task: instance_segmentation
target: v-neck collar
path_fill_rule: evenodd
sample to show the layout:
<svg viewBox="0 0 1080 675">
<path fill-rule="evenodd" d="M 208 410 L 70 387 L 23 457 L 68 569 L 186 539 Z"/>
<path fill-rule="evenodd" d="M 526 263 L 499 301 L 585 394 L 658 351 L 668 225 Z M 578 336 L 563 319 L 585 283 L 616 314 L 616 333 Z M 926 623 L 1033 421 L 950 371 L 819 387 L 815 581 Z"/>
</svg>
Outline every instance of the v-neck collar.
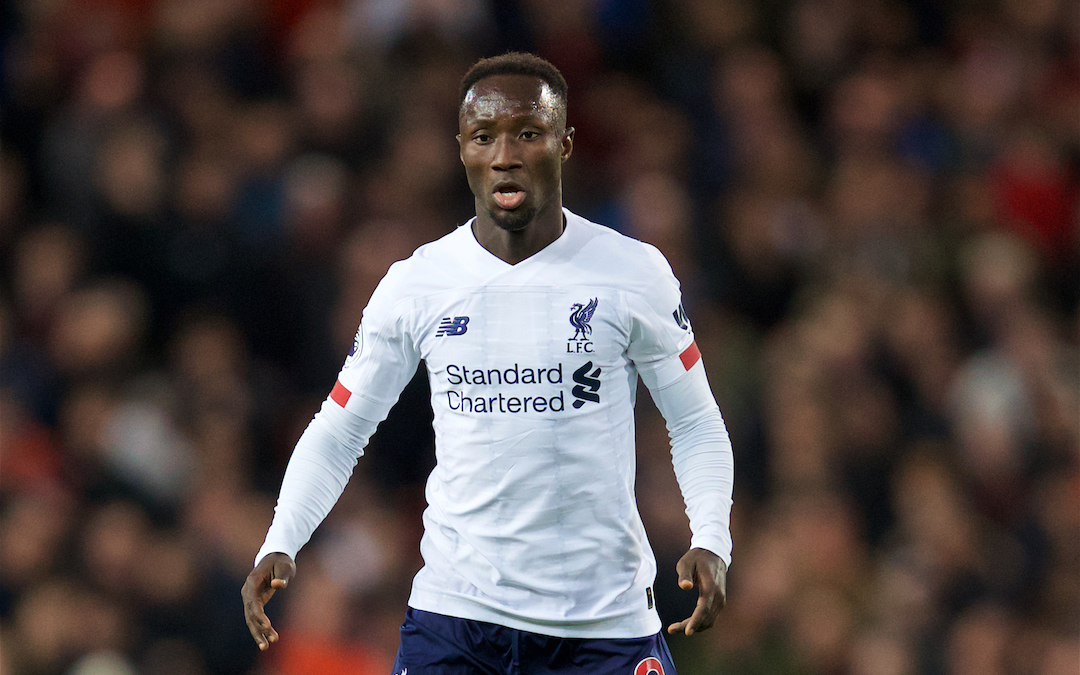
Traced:
<svg viewBox="0 0 1080 675">
<path fill-rule="evenodd" d="M 502 272 L 531 266 L 559 256 L 570 246 L 569 242 L 572 237 L 571 229 L 577 229 L 574 221 L 576 216 L 564 207 L 563 212 L 565 223 L 563 230 L 558 237 L 543 248 L 530 256 L 514 264 L 506 262 L 481 245 L 477 239 L 473 227 L 475 216 L 460 227 L 468 229 L 466 235 L 474 252 L 474 261 L 494 272 Z"/>
</svg>

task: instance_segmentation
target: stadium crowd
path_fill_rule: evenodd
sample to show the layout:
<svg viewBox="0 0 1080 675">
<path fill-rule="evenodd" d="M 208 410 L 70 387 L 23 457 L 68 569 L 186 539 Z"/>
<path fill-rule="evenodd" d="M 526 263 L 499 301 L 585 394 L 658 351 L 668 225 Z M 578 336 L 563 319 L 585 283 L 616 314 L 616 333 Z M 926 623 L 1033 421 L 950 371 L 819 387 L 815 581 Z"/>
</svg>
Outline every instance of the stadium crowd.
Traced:
<svg viewBox="0 0 1080 675">
<path fill-rule="evenodd" d="M 467 220 L 473 207 L 455 145 L 458 80 L 475 58 L 512 49 L 535 51 L 560 67 L 569 81 L 576 150 L 565 169 L 565 203 L 576 212 L 661 247 L 683 284 L 686 307 L 734 443 L 737 473 L 728 607 L 710 632 L 669 639 L 682 675 L 1077 675 L 1080 656 L 1080 5 L 1076 0 L 516 0 L 23 0 L 4 4 L 0 78 L 0 673 L 7 675 L 272 675 L 389 673 L 412 576 L 418 568 L 424 479 L 433 462 L 426 380 L 418 375 L 375 437 L 343 498 L 298 560 L 299 576 L 268 606 L 282 641 L 260 655 L 245 626 L 239 591 L 270 520 L 277 487 L 293 444 L 333 384 L 367 299 L 389 264 Z M 690 540 L 663 422 L 643 390 L 639 400 L 638 501 L 658 559 L 657 603 L 665 624 L 688 616 L 697 595 L 677 589 L 674 567 Z"/>
</svg>

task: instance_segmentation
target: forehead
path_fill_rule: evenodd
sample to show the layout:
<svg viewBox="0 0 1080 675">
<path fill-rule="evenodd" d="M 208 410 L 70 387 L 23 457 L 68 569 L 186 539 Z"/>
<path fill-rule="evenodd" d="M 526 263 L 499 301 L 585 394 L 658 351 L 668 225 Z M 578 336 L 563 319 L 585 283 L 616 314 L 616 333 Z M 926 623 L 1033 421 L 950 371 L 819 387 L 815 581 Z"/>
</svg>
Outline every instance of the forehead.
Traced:
<svg viewBox="0 0 1080 675">
<path fill-rule="evenodd" d="M 497 75 L 482 79 L 471 87 L 462 103 L 460 111 L 460 121 L 480 121 L 505 117 L 534 116 L 544 118 L 553 123 L 558 120 L 560 108 L 558 98 L 550 86 L 542 79 L 529 75 Z"/>
</svg>

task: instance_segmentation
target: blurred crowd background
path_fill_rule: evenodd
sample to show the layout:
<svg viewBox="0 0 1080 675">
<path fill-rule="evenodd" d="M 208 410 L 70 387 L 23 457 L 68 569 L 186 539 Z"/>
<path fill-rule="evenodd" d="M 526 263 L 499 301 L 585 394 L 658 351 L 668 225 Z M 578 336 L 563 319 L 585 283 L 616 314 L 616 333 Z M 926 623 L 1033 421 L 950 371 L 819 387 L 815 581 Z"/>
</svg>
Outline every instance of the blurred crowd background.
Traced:
<svg viewBox="0 0 1080 675">
<path fill-rule="evenodd" d="M 737 472 L 728 606 L 711 632 L 669 639 L 682 675 L 1077 675 L 1080 655 L 1080 2 L 1058 0 L 14 0 L 0 8 L 0 669 L 4 675 L 224 675 L 389 674 L 412 574 L 418 569 L 424 480 L 433 462 L 426 380 L 418 375 L 373 440 L 340 504 L 298 558 L 299 575 L 269 606 L 283 639 L 260 655 L 245 627 L 239 591 L 268 526 L 280 477 L 296 439 L 331 388 L 370 292 L 391 263 L 467 220 L 473 208 L 454 140 L 459 78 L 475 59 L 513 49 L 536 51 L 560 67 L 568 79 L 576 149 L 565 169 L 565 204 L 578 213 L 661 247 L 684 285 L 685 304 L 734 443 Z M 665 623 L 689 616 L 697 594 L 676 589 L 675 563 L 690 541 L 662 420 L 643 391 L 639 405 L 639 503 L 660 565 L 655 593 Z"/>
</svg>

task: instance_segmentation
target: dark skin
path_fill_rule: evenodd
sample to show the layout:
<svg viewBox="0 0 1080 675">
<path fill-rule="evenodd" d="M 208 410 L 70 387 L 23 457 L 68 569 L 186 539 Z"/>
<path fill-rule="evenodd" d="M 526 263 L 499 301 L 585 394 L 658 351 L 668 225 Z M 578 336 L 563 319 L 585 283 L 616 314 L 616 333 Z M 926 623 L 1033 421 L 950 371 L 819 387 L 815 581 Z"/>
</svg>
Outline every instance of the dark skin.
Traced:
<svg viewBox="0 0 1080 675">
<path fill-rule="evenodd" d="M 563 232 L 561 168 L 572 152 L 574 129 L 565 127 L 565 106 L 541 79 L 523 75 L 499 75 L 482 79 L 473 86 L 459 112 L 459 149 L 477 211 L 472 230 L 478 242 L 493 255 L 512 265 L 527 259 L 555 241 Z M 699 588 L 698 604 L 690 617 L 667 627 L 669 633 L 682 632 L 688 636 L 711 627 L 726 602 L 726 564 L 715 553 L 694 547 L 677 562 L 680 589 Z M 293 559 L 284 553 L 271 553 L 261 560 L 247 578 L 242 590 L 247 625 L 260 650 L 265 650 L 280 638 L 263 610 L 276 591 L 286 588 L 297 571 Z"/>
<path fill-rule="evenodd" d="M 279 639 L 279 635 L 272 626 L 264 610 L 266 604 L 276 591 L 285 588 L 296 573 L 296 567 L 291 557 L 283 553 L 270 553 L 264 557 L 248 576 L 242 588 L 246 622 L 250 632 L 260 650 L 265 650 Z"/>
<path fill-rule="evenodd" d="M 501 75 L 485 78 L 474 85 L 459 111 L 459 151 L 475 202 L 476 218 L 472 229 L 478 242 L 492 254 L 510 264 L 516 264 L 540 251 L 560 236 L 563 230 L 561 167 L 572 153 L 574 129 L 565 127 L 564 110 L 547 85 L 537 78 L 521 75 Z M 517 201 L 499 203 L 499 191 L 519 195 Z"/>
<path fill-rule="evenodd" d="M 699 548 L 692 548 L 677 562 L 676 569 L 679 576 L 679 587 L 684 590 L 690 590 L 696 586 L 699 590 L 699 596 L 695 609 L 688 618 L 670 625 L 667 629 L 670 635 L 681 631 L 688 636 L 713 626 L 720 612 L 726 604 L 726 579 L 727 565 L 720 557 L 710 551 Z"/>
</svg>

